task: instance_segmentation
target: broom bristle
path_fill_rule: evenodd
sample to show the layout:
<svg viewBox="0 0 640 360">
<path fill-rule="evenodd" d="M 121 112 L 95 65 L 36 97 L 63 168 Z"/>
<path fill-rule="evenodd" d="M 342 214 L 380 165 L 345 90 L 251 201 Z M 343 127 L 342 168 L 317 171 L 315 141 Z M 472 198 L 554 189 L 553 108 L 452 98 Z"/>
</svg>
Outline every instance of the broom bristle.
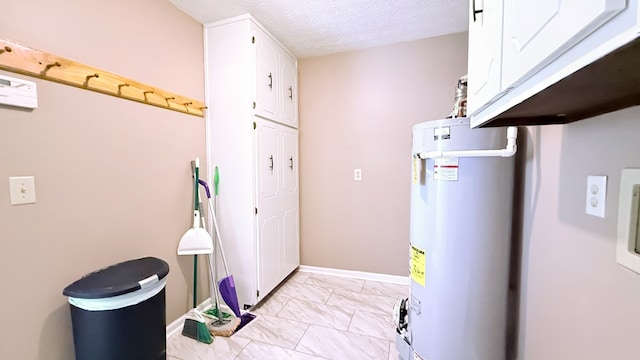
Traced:
<svg viewBox="0 0 640 360">
<path fill-rule="evenodd" d="M 189 337 L 197 341 L 207 344 L 210 344 L 214 341 L 205 323 L 192 319 L 186 319 L 183 328 L 182 335 Z"/>
</svg>

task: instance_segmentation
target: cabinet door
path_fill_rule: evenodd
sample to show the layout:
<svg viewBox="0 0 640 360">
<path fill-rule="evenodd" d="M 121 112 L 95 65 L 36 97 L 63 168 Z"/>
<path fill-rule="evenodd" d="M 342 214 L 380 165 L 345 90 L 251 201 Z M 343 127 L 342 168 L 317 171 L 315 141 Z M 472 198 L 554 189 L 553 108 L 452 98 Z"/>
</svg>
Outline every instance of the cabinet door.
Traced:
<svg viewBox="0 0 640 360">
<path fill-rule="evenodd" d="M 502 50 L 502 0 L 471 0 L 470 5 L 468 59 L 468 86 L 467 113 L 471 115 L 501 92 Z M 474 15 L 474 10 L 482 11 Z"/>
<path fill-rule="evenodd" d="M 283 214 L 283 269 L 283 276 L 287 276 L 292 271 L 299 265 L 299 213 L 298 166 L 298 131 L 290 128 L 282 127 L 283 135 L 283 150 L 285 165 L 283 171 L 283 186 L 281 194 L 281 202 Z"/>
<path fill-rule="evenodd" d="M 536 1 L 516 0 L 504 0 L 503 62 L 502 89 L 521 83 L 570 48 L 625 7 L 625 0 L 540 0 Z"/>
<path fill-rule="evenodd" d="M 263 297 L 281 281 L 282 248 L 281 244 L 282 234 L 282 221 L 281 208 L 279 200 L 280 189 L 279 180 L 279 173 L 282 165 L 281 156 L 281 149 L 279 149 L 280 136 L 276 125 L 265 121 L 257 122 L 257 150 L 256 154 L 257 164 L 257 186 L 258 190 L 257 211 L 258 237 L 257 241 L 258 261 L 258 289 Z"/>
<path fill-rule="evenodd" d="M 284 211 L 283 220 L 283 245 L 284 251 L 283 272 L 283 276 L 287 276 L 289 274 L 300 265 L 299 256 L 300 251 L 299 248 L 299 213 L 297 203 L 290 205 L 290 207 Z"/>
<path fill-rule="evenodd" d="M 282 88 L 281 101 L 282 122 L 289 125 L 298 128 L 297 111 L 297 69 L 295 59 L 290 58 L 288 55 L 284 54 L 281 57 Z"/>
<path fill-rule="evenodd" d="M 255 114 L 268 119 L 276 120 L 278 115 L 278 90 L 280 85 L 278 85 L 278 58 L 279 56 L 275 42 L 259 29 L 255 29 L 255 35 L 256 63 L 256 105 Z"/>
<path fill-rule="evenodd" d="M 282 180 L 283 187 L 282 191 L 283 195 L 287 195 L 295 193 L 297 194 L 298 190 L 298 134 L 297 130 L 282 127 L 283 135 L 282 134 L 283 142 L 283 149 L 285 167 L 283 167 Z"/>
</svg>

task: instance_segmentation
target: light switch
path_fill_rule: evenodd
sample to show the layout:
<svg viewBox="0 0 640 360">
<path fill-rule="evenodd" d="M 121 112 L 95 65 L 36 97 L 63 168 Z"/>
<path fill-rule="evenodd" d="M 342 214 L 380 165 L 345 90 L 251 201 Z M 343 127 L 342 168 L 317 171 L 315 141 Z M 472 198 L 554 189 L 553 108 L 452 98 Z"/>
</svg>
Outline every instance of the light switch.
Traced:
<svg viewBox="0 0 640 360">
<path fill-rule="evenodd" d="M 10 177 L 9 179 L 10 191 L 11 205 L 16 205 L 34 203 L 36 202 L 35 185 L 35 180 L 33 176 L 22 176 L 20 177 Z"/>
<path fill-rule="evenodd" d="M 605 210 L 606 190 L 607 176 L 588 176 L 587 182 L 586 201 L 586 213 L 592 215 L 604 218 L 605 216 Z"/>
</svg>

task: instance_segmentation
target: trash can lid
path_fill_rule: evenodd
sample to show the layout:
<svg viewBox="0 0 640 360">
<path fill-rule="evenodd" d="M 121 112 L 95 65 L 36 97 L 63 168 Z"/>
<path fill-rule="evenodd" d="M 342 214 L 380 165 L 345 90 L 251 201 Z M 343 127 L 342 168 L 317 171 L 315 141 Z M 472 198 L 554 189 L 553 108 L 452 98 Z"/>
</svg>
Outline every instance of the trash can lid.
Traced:
<svg viewBox="0 0 640 360">
<path fill-rule="evenodd" d="M 148 281 L 158 280 L 163 278 L 169 273 L 169 267 L 167 263 L 160 259 L 152 257 L 147 257 L 119 263 L 96 271 L 84 276 L 80 279 L 69 285 L 63 291 L 63 295 L 80 298 L 90 299 L 94 299 L 111 297 L 128 293 L 141 289 L 144 284 Z"/>
</svg>

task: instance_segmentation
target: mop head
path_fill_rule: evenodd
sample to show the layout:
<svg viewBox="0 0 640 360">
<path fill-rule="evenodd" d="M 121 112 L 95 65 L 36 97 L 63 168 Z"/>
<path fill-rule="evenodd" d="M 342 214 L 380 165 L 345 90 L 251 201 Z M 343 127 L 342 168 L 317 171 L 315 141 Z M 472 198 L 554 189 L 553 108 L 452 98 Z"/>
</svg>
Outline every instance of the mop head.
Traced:
<svg viewBox="0 0 640 360">
<path fill-rule="evenodd" d="M 247 312 L 243 314 L 242 314 L 240 318 L 240 323 L 235 332 L 237 332 L 247 325 L 256 318 L 256 315 Z"/>
<path fill-rule="evenodd" d="M 215 336 L 219 336 L 228 337 L 232 335 L 236 330 L 240 324 L 240 319 L 235 317 L 233 318 L 217 320 L 207 322 L 207 327 L 211 334 Z"/>
<path fill-rule="evenodd" d="M 196 310 L 192 308 L 187 315 L 183 328 L 182 335 L 193 339 L 206 344 L 211 344 L 213 341 L 211 334 L 207 328 L 204 317 Z"/>
</svg>

